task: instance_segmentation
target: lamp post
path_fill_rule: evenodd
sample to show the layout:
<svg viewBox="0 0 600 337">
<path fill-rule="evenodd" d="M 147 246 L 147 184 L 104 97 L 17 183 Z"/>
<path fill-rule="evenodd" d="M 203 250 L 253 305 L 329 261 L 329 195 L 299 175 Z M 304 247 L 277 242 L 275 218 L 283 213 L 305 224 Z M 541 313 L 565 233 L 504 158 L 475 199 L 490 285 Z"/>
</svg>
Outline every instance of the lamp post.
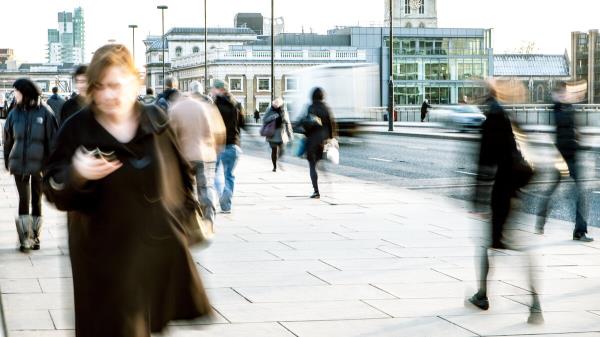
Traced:
<svg viewBox="0 0 600 337">
<path fill-rule="evenodd" d="M 389 0 L 389 69 L 388 92 L 388 131 L 393 133 L 394 129 L 394 98 L 393 67 L 393 59 L 394 55 L 393 40 L 393 4 L 394 0 Z"/>
<path fill-rule="evenodd" d="M 274 101 L 275 97 L 275 72 L 274 68 L 275 46 L 275 40 L 274 42 L 275 37 L 274 24 L 275 20 L 274 11 L 274 0 L 271 0 L 271 101 Z"/>
<path fill-rule="evenodd" d="M 132 29 L 132 53 L 134 61 L 135 63 L 135 29 L 139 27 L 138 26 L 134 24 L 127 26 Z"/>
<path fill-rule="evenodd" d="M 208 54 L 207 45 L 207 35 L 208 37 L 207 29 L 208 31 L 207 24 L 207 0 L 204 0 L 204 69 L 204 80 L 205 90 L 204 94 L 207 95 L 209 94 L 209 88 L 210 84 L 208 78 L 208 66 L 207 59 L 208 61 L 207 52 Z"/>
<path fill-rule="evenodd" d="M 162 88 L 164 92 L 165 78 L 165 49 L 166 45 L 165 41 L 164 22 L 164 10 L 168 9 L 168 6 L 164 5 L 160 5 L 156 8 L 161 10 L 162 26 L 162 41 L 161 45 L 162 49 L 162 71 L 163 81 Z"/>
</svg>

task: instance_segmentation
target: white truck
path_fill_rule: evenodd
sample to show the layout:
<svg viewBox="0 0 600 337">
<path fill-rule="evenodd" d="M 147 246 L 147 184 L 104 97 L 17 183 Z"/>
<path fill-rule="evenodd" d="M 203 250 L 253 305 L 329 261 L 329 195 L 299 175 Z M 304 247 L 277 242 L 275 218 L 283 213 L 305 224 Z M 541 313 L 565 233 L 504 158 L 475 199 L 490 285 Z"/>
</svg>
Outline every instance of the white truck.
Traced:
<svg viewBox="0 0 600 337">
<path fill-rule="evenodd" d="M 374 64 L 329 64 L 306 68 L 290 74 L 291 77 L 297 80 L 297 91 L 290 98 L 286 97 L 291 101 L 289 108 L 292 121 L 296 121 L 306 114 L 308 106 L 311 102 L 312 91 L 318 86 L 325 91 L 325 101 L 330 108 L 337 122 L 339 135 L 353 135 L 357 128 L 359 123 L 373 119 L 369 112 L 369 108 L 381 105 L 379 96 L 380 90 L 379 67 Z"/>
</svg>

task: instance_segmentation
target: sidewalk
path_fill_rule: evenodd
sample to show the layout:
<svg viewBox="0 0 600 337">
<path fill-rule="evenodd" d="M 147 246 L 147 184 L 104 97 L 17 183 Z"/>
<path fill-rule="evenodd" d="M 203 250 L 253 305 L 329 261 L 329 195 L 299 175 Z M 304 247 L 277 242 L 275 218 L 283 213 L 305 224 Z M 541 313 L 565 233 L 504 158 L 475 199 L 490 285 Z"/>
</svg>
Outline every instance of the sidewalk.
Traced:
<svg viewBox="0 0 600 337">
<path fill-rule="evenodd" d="M 238 169 L 238 182 L 233 214 L 218 216 L 216 241 L 208 250 L 193 253 L 217 314 L 213 322 L 197 322 L 174 326 L 168 336 L 263 337 L 341 337 L 508 336 L 565 334 L 584 337 L 600 336 L 600 243 L 583 244 L 570 242 L 571 224 L 552 220 L 544 237 L 532 234 L 532 218 L 522 214 L 512 222 L 519 228 L 509 231 L 536 247 L 536 277 L 540 279 L 545 325 L 526 325 L 529 299 L 526 283 L 527 260 L 517 252 L 497 251 L 490 277 L 491 309 L 485 313 L 464 305 L 464 296 L 476 290 L 474 257 L 480 254 L 478 237 L 485 236 L 486 223 L 468 214 L 467 204 L 428 194 L 326 174 L 322 179 L 322 200 L 308 200 L 311 188 L 306 167 L 286 165 L 284 172 L 272 173 L 269 160 L 244 155 Z M 4 170 L 0 176 L 1 197 L 0 232 L 0 286 L 10 337 L 55 337 L 74 336 L 71 275 L 67 253 L 65 216 L 46 204 L 42 250 L 26 255 L 17 252 L 13 217 L 17 207 L 17 194 L 12 178 Z M 578 336 L 577 332 L 595 332 Z"/>
</svg>

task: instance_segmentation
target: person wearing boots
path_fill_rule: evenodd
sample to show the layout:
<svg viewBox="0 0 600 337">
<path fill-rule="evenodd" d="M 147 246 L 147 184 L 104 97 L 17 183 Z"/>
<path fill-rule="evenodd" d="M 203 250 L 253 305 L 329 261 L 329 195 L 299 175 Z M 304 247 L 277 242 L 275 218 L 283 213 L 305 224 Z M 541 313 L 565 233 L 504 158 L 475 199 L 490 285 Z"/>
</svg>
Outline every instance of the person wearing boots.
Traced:
<svg viewBox="0 0 600 337">
<path fill-rule="evenodd" d="M 55 116 L 48 107 L 40 103 L 41 91 L 30 79 L 18 79 L 13 85 L 15 94 L 16 106 L 9 114 L 6 121 L 3 134 L 4 140 L 4 153 L 5 167 L 14 177 L 19 196 L 19 208 L 16 223 L 20 246 L 20 250 L 24 252 L 32 249 L 36 250 L 40 249 L 40 232 L 42 224 L 41 200 L 42 194 L 42 170 L 50 151 L 53 139 L 58 126 Z M 30 199 L 31 199 L 31 214 L 29 208 Z"/>
</svg>

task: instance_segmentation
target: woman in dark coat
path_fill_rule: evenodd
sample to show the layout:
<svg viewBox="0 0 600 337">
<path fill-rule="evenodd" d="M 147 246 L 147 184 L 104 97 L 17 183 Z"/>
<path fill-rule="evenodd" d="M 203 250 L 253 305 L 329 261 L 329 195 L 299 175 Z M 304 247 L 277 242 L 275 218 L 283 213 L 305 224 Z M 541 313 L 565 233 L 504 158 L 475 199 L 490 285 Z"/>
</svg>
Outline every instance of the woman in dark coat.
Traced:
<svg viewBox="0 0 600 337">
<path fill-rule="evenodd" d="M 303 123 L 303 127 L 305 131 L 306 139 L 306 149 L 307 159 L 309 163 L 310 175 L 314 191 L 311 198 L 316 199 L 320 198 L 318 183 L 317 163 L 323 158 L 323 154 L 324 146 L 327 140 L 335 138 L 336 130 L 335 120 L 329 108 L 324 102 L 324 91 L 320 88 L 315 88 L 312 95 L 312 104 L 308 107 L 308 111 Z"/>
<path fill-rule="evenodd" d="M 270 146 L 271 150 L 271 158 L 273 166 L 273 172 L 277 172 L 277 164 L 278 160 L 283 154 L 285 145 L 293 139 L 293 131 L 288 112 L 285 109 L 283 99 L 278 98 L 273 101 L 271 105 L 267 110 L 263 119 L 263 123 L 266 125 L 275 121 L 275 131 L 273 135 L 266 137 L 266 139 Z"/>
<path fill-rule="evenodd" d="M 516 192 L 528 182 L 532 175 L 524 169 L 519 167 L 524 160 L 517 146 L 510 119 L 507 113 L 498 101 L 495 86 L 490 84 L 490 95 L 486 102 L 487 107 L 486 120 L 482 126 L 482 134 L 479 161 L 479 180 L 493 180 L 493 185 L 491 193 L 491 241 L 486 244 L 481 258 L 479 291 L 468 300 L 482 310 L 486 310 L 490 307 L 487 295 L 487 279 L 489 271 L 489 264 L 488 249 L 510 249 L 503 241 L 503 232 L 511 211 L 511 199 L 516 196 Z M 543 322 L 543 317 L 541 313 L 541 307 L 532 276 L 530 272 L 529 277 L 530 287 L 532 294 L 532 303 L 528 322 L 533 323 Z M 476 200 L 480 202 L 484 184 L 478 184 Z"/>
<path fill-rule="evenodd" d="M 210 307 L 189 250 L 185 232 L 185 219 L 191 214 L 185 201 L 191 198 L 191 171 L 181 156 L 164 113 L 155 106 L 145 106 L 137 102 L 138 75 L 129 51 L 123 45 L 107 45 L 96 51 L 88 70 L 90 105 L 67 121 L 60 130 L 44 181 L 48 197 L 61 210 L 68 211 L 69 246 L 74 285 L 76 336 L 81 337 L 150 337 L 152 332 L 161 332 L 171 320 L 190 320 L 210 313 Z M 166 138 L 168 151 L 163 145 Z"/>
<path fill-rule="evenodd" d="M 54 115 L 49 108 L 40 103 L 41 92 L 33 82 L 27 79 L 19 79 L 14 83 L 16 106 L 10 112 L 4 126 L 4 155 L 5 167 L 14 176 L 19 196 L 19 207 L 16 225 L 21 251 L 32 249 L 36 250 L 40 249 L 40 234 L 42 223 L 42 172 L 44 164 L 48 158 L 52 143 L 57 127 L 57 122 Z M 29 205 L 30 199 L 32 209 L 30 214 Z"/>
</svg>

